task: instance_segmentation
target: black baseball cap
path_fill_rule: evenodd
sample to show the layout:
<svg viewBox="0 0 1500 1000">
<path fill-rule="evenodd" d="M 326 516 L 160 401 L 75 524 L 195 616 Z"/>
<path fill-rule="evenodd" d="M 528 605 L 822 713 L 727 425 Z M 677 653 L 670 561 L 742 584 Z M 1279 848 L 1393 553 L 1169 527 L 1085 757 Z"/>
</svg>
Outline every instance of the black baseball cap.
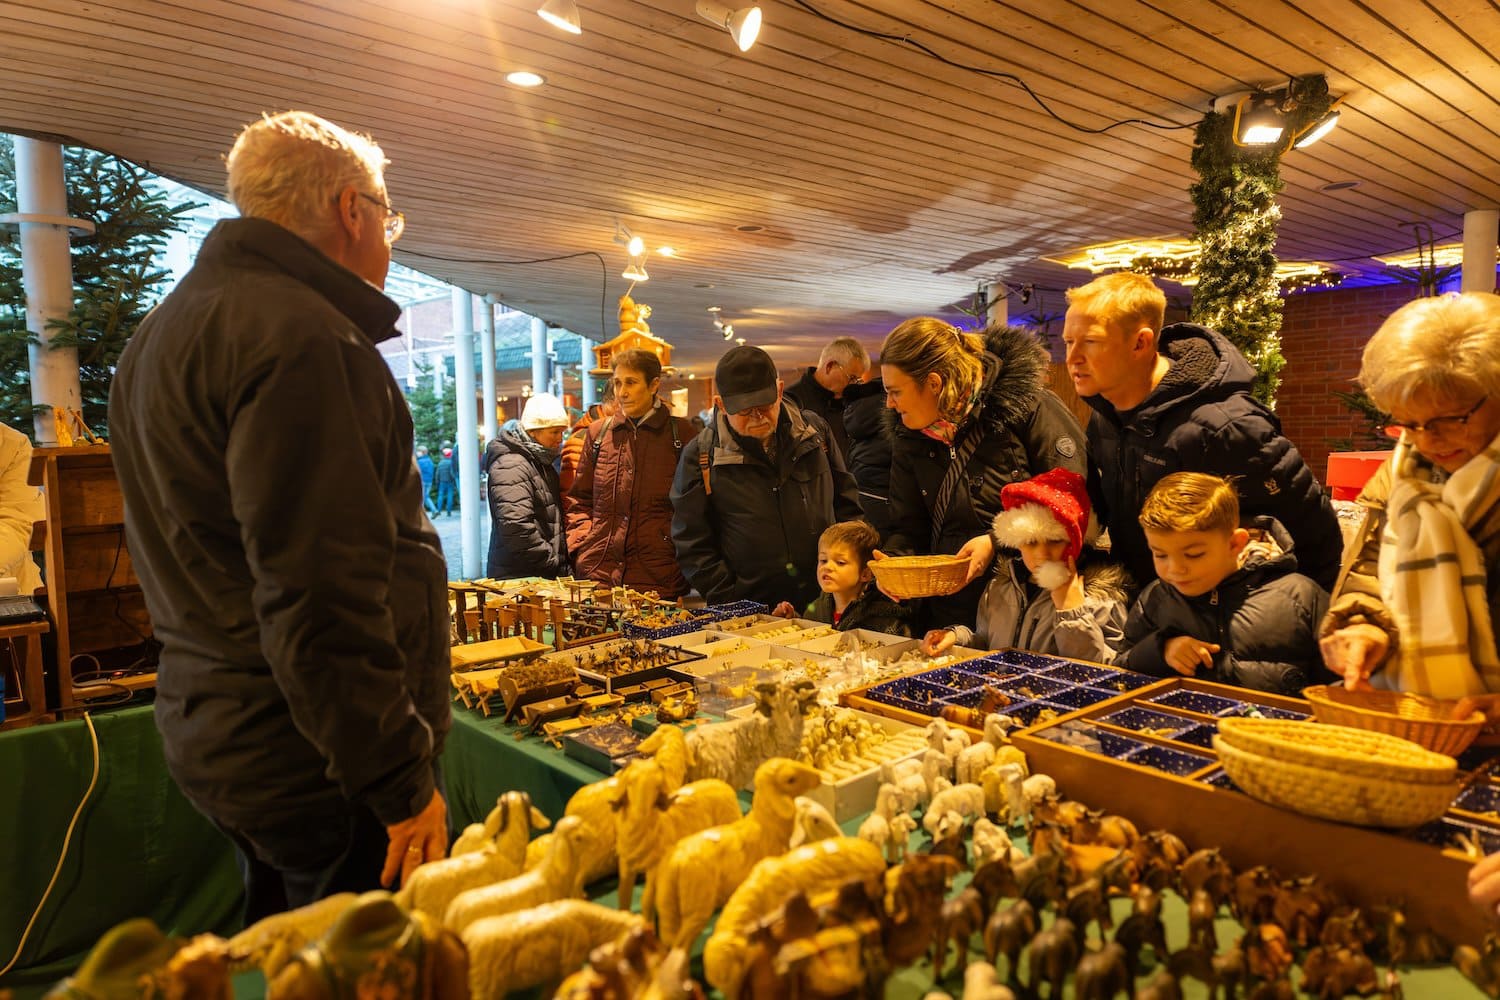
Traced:
<svg viewBox="0 0 1500 1000">
<path fill-rule="evenodd" d="M 733 415 L 751 407 L 764 406 L 776 401 L 778 394 L 777 390 L 778 372 L 772 359 L 763 349 L 750 346 L 737 346 L 722 356 L 715 369 L 715 387 L 727 413 Z"/>
</svg>

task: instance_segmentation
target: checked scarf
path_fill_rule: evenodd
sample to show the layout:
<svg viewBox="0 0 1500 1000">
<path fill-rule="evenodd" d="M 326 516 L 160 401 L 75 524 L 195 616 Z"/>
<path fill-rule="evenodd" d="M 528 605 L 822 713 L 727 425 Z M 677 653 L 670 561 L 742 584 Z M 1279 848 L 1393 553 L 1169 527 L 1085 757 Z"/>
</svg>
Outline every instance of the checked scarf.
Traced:
<svg viewBox="0 0 1500 1000">
<path fill-rule="evenodd" d="M 1389 688 L 1450 699 L 1500 690 L 1500 668 L 1487 599 L 1487 572 L 1483 552 L 1473 536 L 1500 505 L 1500 441 L 1499 437 L 1440 485 L 1427 482 L 1416 462 L 1418 453 L 1404 440 L 1397 445 L 1392 462 L 1392 485 L 1380 549 L 1378 574 L 1383 600 L 1396 620 L 1400 648 L 1384 667 Z"/>
</svg>

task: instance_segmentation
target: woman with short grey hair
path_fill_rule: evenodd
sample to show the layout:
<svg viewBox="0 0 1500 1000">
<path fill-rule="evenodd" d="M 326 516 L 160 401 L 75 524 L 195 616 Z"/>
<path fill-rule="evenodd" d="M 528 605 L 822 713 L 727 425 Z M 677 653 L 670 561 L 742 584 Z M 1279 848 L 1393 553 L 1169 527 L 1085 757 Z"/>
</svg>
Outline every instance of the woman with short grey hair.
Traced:
<svg viewBox="0 0 1500 1000">
<path fill-rule="evenodd" d="M 1465 293 L 1415 300 L 1391 315 L 1366 345 L 1358 381 L 1388 419 L 1384 430 L 1398 441 L 1391 457 L 1373 476 L 1357 500 L 1366 509 L 1363 524 L 1348 545 L 1330 609 L 1321 630 L 1324 662 L 1352 689 L 1373 686 L 1454 699 L 1500 692 L 1500 656 L 1494 630 L 1500 611 L 1500 296 L 1489 293 Z"/>
</svg>

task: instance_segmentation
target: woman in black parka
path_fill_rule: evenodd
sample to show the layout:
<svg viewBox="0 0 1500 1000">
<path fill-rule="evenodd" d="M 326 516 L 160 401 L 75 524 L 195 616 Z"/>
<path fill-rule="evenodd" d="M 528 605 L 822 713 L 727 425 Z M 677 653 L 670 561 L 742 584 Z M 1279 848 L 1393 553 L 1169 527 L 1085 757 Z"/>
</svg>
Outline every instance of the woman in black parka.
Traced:
<svg viewBox="0 0 1500 1000">
<path fill-rule="evenodd" d="M 557 465 L 562 437 L 570 422 L 561 401 L 549 394 L 537 394 L 528 399 L 520 421 L 508 420 L 486 450 L 485 462 L 492 527 L 486 573 L 493 580 L 532 576 L 554 578 L 568 573 L 565 527 Z"/>
<path fill-rule="evenodd" d="M 964 333 L 941 319 L 922 317 L 903 322 L 885 339 L 880 358 L 893 451 L 890 485 L 891 527 L 884 549 L 886 554 L 957 554 L 970 557 L 968 584 L 956 594 L 928 600 L 919 625 L 973 624 L 995 547 L 988 528 L 1001 509 L 1000 488 L 1059 466 L 1086 476 L 1085 435 L 1080 423 L 1049 387 L 1049 356 L 1029 330 L 996 324 L 979 333 Z"/>
</svg>

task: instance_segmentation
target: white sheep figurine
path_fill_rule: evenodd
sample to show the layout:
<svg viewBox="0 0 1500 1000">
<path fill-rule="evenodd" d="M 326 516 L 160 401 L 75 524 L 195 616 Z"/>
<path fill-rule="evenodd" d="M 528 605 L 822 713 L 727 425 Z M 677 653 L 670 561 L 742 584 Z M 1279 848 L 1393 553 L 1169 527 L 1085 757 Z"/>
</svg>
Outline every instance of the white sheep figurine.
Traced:
<svg viewBox="0 0 1500 1000">
<path fill-rule="evenodd" d="M 974 824 L 972 830 L 972 840 L 975 869 L 992 860 L 1009 859 L 1012 843 L 1008 830 L 992 822 L 986 817 L 980 817 Z"/>
<path fill-rule="evenodd" d="M 494 818 L 495 838 L 477 850 L 419 865 L 396 895 L 396 900 L 406 911 L 419 911 L 441 920 L 451 902 L 464 891 L 510 879 L 521 873 L 532 828 L 545 828 L 551 824 L 531 803 L 526 792 L 505 792 L 485 824 L 487 829 Z"/>
<path fill-rule="evenodd" d="M 792 849 L 806 844 L 820 840 L 843 837 L 843 833 L 834 818 L 822 804 L 811 798 L 804 796 L 800 796 L 795 799 L 794 829 L 789 845 Z"/>
<path fill-rule="evenodd" d="M 962 994 L 963 1000 L 1017 1000 L 1014 992 L 1002 982 L 994 965 L 988 962 L 972 962 L 966 967 Z"/>
<path fill-rule="evenodd" d="M 908 814 L 903 812 L 893 817 L 890 822 L 890 840 L 887 847 L 889 860 L 893 863 L 900 863 L 904 861 L 908 850 L 910 838 L 918 826 L 917 821 Z"/>
<path fill-rule="evenodd" d="M 877 790 L 875 808 L 861 824 L 857 831 L 857 837 L 884 850 L 888 861 L 892 861 L 890 847 L 892 838 L 891 821 L 901 810 L 899 806 L 900 794 L 897 786 L 890 783 L 882 783 Z"/>
<path fill-rule="evenodd" d="M 1025 778 L 1023 782 L 1023 793 L 1026 801 L 1027 811 L 1027 817 L 1041 803 L 1048 798 L 1057 795 L 1057 786 L 1055 780 L 1049 775 L 1038 773 Z"/>
<path fill-rule="evenodd" d="M 619 882 L 618 897 L 620 908 L 631 908 L 637 875 L 645 875 L 641 912 L 649 921 L 655 917 L 655 872 L 661 860 L 675 843 L 696 832 L 736 821 L 741 815 L 737 793 L 725 781 L 705 779 L 684 785 L 674 791 L 668 790 L 669 777 L 655 761 L 636 761 L 619 774 L 621 793 L 615 803 Z"/>
<path fill-rule="evenodd" d="M 756 686 L 756 713 L 747 717 L 697 727 L 686 737 L 688 776 L 694 779 L 719 778 L 737 789 L 751 785 L 759 764 L 774 757 L 795 757 L 800 750 L 806 714 L 816 702 L 818 688 L 808 680 L 793 683 L 767 682 Z"/>
<path fill-rule="evenodd" d="M 531 828 L 544 829 L 550 826 L 550 820 L 532 805 L 529 794 L 523 791 L 507 791 L 498 797 L 495 806 L 482 822 L 467 825 L 449 851 L 449 859 L 480 850 L 486 844 L 495 844 L 506 857 L 515 857 L 516 872 L 521 871 Z M 510 818 L 530 812 L 530 824 L 510 825 Z"/>
<path fill-rule="evenodd" d="M 593 834 L 579 816 L 568 816 L 558 821 L 552 835 L 550 852 L 540 866 L 506 881 L 468 890 L 456 896 L 446 910 L 443 921 L 449 928 L 461 934 L 468 926 L 481 918 L 511 913 L 556 900 L 581 896 L 585 873 L 583 852 L 594 842 Z"/>
<path fill-rule="evenodd" d="M 953 776 L 953 768 L 959 755 L 971 742 L 968 734 L 961 729 L 950 727 L 946 720 L 939 717 L 933 719 L 926 728 L 927 741 L 931 748 L 940 752 L 947 758 L 949 766 L 949 777 Z"/>
<path fill-rule="evenodd" d="M 581 900 L 567 899 L 545 903 L 523 911 L 475 920 L 460 935 L 468 952 L 470 995 L 476 998 L 501 997 L 513 992 L 557 982 L 580 966 L 594 949 L 646 924 L 640 916 Z"/>
<path fill-rule="evenodd" d="M 724 905 L 758 860 L 787 852 L 795 824 L 795 798 L 821 784 L 821 774 L 816 769 L 787 758 L 773 758 L 760 765 L 755 774 L 755 790 L 750 811 L 738 821 L 692 835 L 674 846 L 658 868 L 656 899 L 661 940 L 671 947 L 691 948 L 715 910 Z"/>
<path fill-rule="evenodd" d="M 961 751 L 957 759 L 955 775 L 959 783 L 980 783 L 981 773 L 995 761 L 998 749 L 1008 744 L 1004 722 L 1008 717 L 992 713 L 985 717 L 983 738 Z"/>
<path fill-rule="evenodd" d="M 263 918 L 230 939 L 228 946 L 234 969 L 239 971 L 259 966 L 268 982 L 307 945 L 322 938 L 333 925 L 360 897 L 354 893 L 340 893 L 287 912 L 273 914 Z"/>
<path fill-rule="evenodd" d="M 984 791 L 979 785 L 968 783 L 950 786 L 945 779 L 939 779 L 939 788 L 924 812 L 923 827 L 931 834 L 935 834 L 940 820 L 945 813 L 957 812 L 965 821 L 985 815 Z"/>
</svg>

